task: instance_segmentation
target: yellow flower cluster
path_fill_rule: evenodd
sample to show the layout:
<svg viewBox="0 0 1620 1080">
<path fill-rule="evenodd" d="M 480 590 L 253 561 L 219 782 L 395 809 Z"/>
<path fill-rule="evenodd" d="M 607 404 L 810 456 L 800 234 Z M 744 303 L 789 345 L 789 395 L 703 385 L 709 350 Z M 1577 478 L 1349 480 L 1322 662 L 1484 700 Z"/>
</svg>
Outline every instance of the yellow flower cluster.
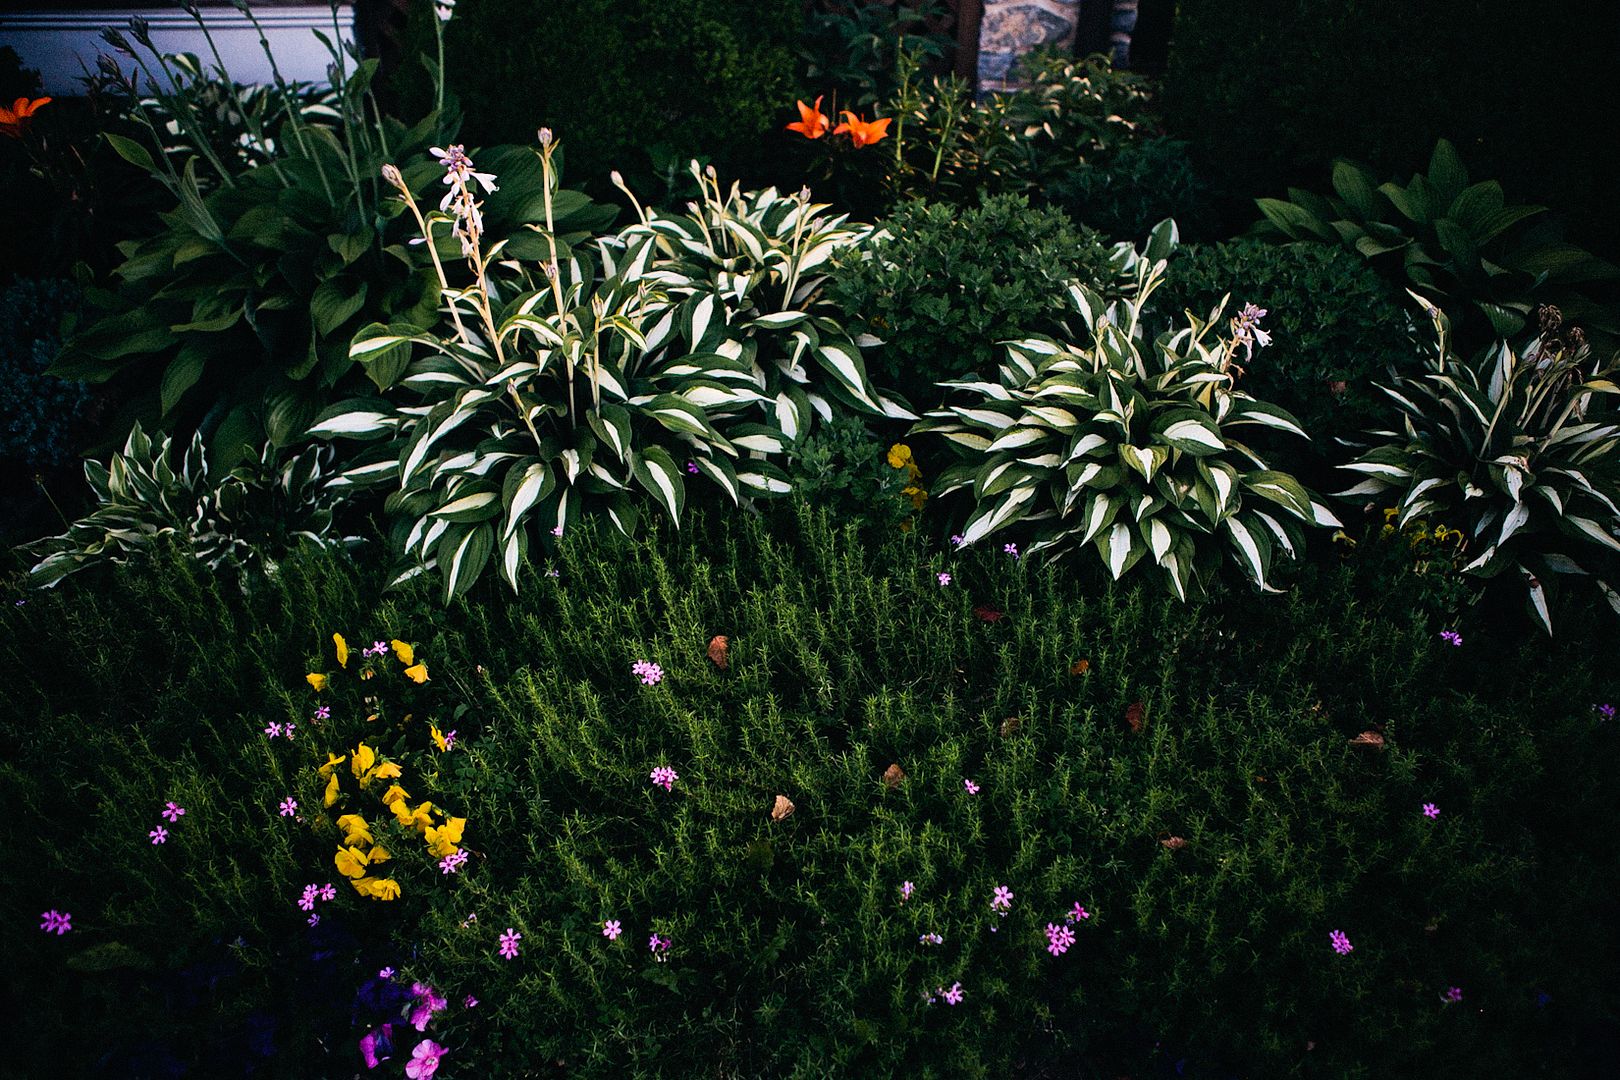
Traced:
<svg viewBox="0 0 1620 1080">
<path fill-rule="evenodd" d="M 425 684 L 429 679 L 427 664 L 416 661 L 413 645 L 402 640 L 393 639 L 389 645 L 395 657 L 404 667 L 402 674 L 417 685 Z M 341 669 L 347 669 L 351 651 L 343 635 L 334 632 L 333 636 L 336 658 Z M 330 675 L 319 672 L 312 672 L 306 675 L 306 680 L 316 692 L 326 691 L 331 685 Z M 369 680 L 375 676 L 377 670 L 368 662 L 359 671 L 359 677 L 363 680 Z"/>
<path fill-rule="evenodd" d="M 335 821 L 344 838 L 334 858 L 335 866 L 360 895 L 380 900 L 392 900 L 400 895 L 400 886 L 396 880 L 372 875 L 368 867 L 388 861 L 392 855 L 375 838 L 370 826 L 361 814 L 352 813 L 339 816 Z M 328 754 L 329 761 L 317 770 L 327 781 L 323 802 L 327 808 L 334 806 L 340 795 L 338 767 L 347 761 L 352 774 L 364 790 L 377 779 L 397 779 L 403 774 L 400 765 L 390 762 L 378 762 L 374 750 L 362 742 L 348 756 Z"/>
<path fill-rule="evenodd" d="M 911 451 L 908 445 L 898 443 L 891 446 L 887 454 L 887 462 L 892 468 L 907 470 L 908 486 L 902 489 L 902 494 L 910 498 L 914 509 L 921 509 L 928 496 L 928 492 L 921 484 L 922 472 L 915 462 Z"/>
</svg>

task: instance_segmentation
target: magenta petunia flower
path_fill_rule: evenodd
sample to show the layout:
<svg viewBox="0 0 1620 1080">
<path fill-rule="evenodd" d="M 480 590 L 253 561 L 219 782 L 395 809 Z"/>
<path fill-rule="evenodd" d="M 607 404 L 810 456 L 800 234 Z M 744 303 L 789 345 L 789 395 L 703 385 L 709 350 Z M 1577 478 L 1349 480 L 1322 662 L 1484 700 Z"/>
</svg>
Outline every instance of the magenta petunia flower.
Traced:
<svg viewBox="0 0 1620 1080">
<path fill-rule="evenodd" d="M 447 1007 L 447 999 L 437 993 L 434 988 L 427 984 L 414 982 L 411 987 L 413 998 L 413 1006 L 409 1016 L 410 1023 L 420 1032 L 424 1031 L 434 1015 Z"/>
<path fill-rule="evenodd" d="M 464 1006 L 469 1009 L 476 1007 L 479 1003 L 478 999 L 469 993 L 464 1000 Z"/>
<path fill-rule="evenodd" d="M 290 817 L 294 815 L 298 808 L 298 802 L 290 796 L 283 799 L 279 805 L 279 810 L 280 816 L 286 817 Z"/>
<path fill-rule="evenodd" d="M 412 1058 L 405 1066 L 405 1076 L 411 1080 L 431 1080 L 439 1066 L 441 1057 L 447 1052 L 446 1048 L 431 1040 L 422 1040 L 412 1051 Z"/>
<path fill-rule="evenodd" d="M 617 920 L 608 920 L 603 923 L 602 935 L 610 940 L 616 941 L 622 935 L 622 928 L 621 923 Z"/>
<path fill-rule="evenodd" d="M 1462 646 L 1462 639 L 1460 634 L 1454 631 L 1447 630 L 1440 633 L 1440 638 L 1447 643 L 1456 646 Z"/>
<path fill-rule="evenodd" d="M 1077 901 L 1067 916 L 1068 921 L 1073 922 L 1086 920 L 1091 917 L 1087 909 Z"/>
<path fill-rule="evenodd" d="M 1436 804 L 1430 802 L 1422 804 L 1422 812 L 1424 816 L 1430 819 L 1436 819 L 1440 814 L 1440 810 Z"/>
<path fill-rule="evenodd" d="M 1336 929 L 1330 932 L 1330 942 L 1335 952 L 1340 955 L 1346 955 L 1354 949 L 1348 938 L 1341 930 Z"/>
<path fill-rule="evenodd" d="M 668 792 L 672 791 L 673 785 L 679 778 L 678 773 L 670 766 L 660 766 L 653 769 L 649 775 L 652 783 L 656 786 L 661 786 Z"/>
<path fill-rule="evenodd" d="M 374 1069 L 382 1061 L 388 1060 L 391 1055 L 392 1043 L 392 1023 L 386 1023 L 362 1037 L 358 1042 L 359 1049 L 368 1069 Z"/>
<path fill-rule="evenodd" d="M 960 982 L 956 982 L 947 990 L 942 990 L 938 992 L 946 1003 L 953 1006 L 958 1004 L 964 999 L 965 994 L 961 986 Z"/>
<path fill-rule="evenodd" d="M 993 909 L 1004 913 L 1010 910 L 1014 894 L 1009 887 L 998 885 L 993 889 L 993 895 L 990 905 Z"/>
<path fill-rule="evenodd" d="M 172 801 L 167 801 L 164 809 L 159 815 L 172 823 L 177 822 L 180 818 L 186 814 L 186 810 L 182 807 Z"/>
<path fill-rule="evenodd" d="M 975 795 L 980 791 L 980 786 L 971 779 L 964 779 L 964 785 L 966 792 L 970 795 Z"/>
<path fill-rule="evenodd" d="M 151 839 L 152 844 L 156 845 L 165 844 L 169 834 L 167 829 L 162 826 L 158 826 L 148 834 Z"/>
<path fill-rule="evenodd" d="M 952 582 L 952 575 L 948 572 L 941 572 L 936 575 L 939 586 L 949 586 Z"/>
<path fill-rule="evenodd" d="M 502 957 L 508 959 L 515 958 L 519 953 L 518 943 L 523 935 L 512 928 L 508 928 L 499 938 L 499 952 Z"/>
<path fill-rule="evenodd" d="M 53 909 L 41 914 L 41 930 L 47 933 L 55 933 L 59 936 L 71 931 L 71 913 L 57 911 Z"/>
<path fill-rule="evenodd" d="M 1065 953 L 1076 941 L 1076 934 L 1066 925 L 1048 923 L 1044 931 L 1049 943 L 1046 950 L 1053 956 L 1059 956 Z"/>
</svg>

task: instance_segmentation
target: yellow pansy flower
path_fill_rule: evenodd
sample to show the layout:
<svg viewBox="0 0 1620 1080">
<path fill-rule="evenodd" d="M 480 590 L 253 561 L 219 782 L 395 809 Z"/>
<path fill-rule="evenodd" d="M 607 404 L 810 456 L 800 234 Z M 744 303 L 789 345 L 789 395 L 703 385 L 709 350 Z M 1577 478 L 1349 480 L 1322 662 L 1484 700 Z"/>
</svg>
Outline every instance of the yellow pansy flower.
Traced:
<svg viewBox="0 0 1620 1080">
<path fill-rule="evenodd" d="M 396 880 L 365 877 L 350 882 L 360 895 L 383 901 L 390 901 L 397 898 L 400 894 L 400 887 Z"/>
<path fill-rule="evenodd" d="M 419 685 L 428 681 L 428 673 L 426 664 L 425 663 L 419 663 L 405 669 L 404 675 Z"/>
<path fill-rule="evenodd" d="M 306 681 L 311 685 L 314 690 L 318 692 L 326 690 L 329 684 L 328 676 L 322 673 L 315 673 L 313 672 L 306 675 Z"/>
<path fill-rule="evenodd" d="M 339 781 L 337 776 L 334 772 L 330 777 L 323 796 L 323 805 L 328 808 L 334 805 L 337 800 L 339 793 Z"/>
<path fill-rule="evenodd" d="M 432 802 L 424 802 L 412 811 L 404 801 L 393 804 L 392 808 L 401 826 L 409 828 L 414 827 L 420 833 L 432 826 Z"/>
<path fill-rule="evenodd" d="M 407 792 L 398 784 L 394 784 L 385 792 L 381 798 L 382 803 L 386 806 L 392 809 L 394 803 L 407 799 L 409 797 Z"/>
<path fill-rule="evenodd" d="M 430 725 L 430 735 L 434 745 L 440 752 L 448 752 L 449 746 L 440 730 L 436 725 Z"/>
<path fill-rule="evenodd" d="M 402 664 L 409 666 L 414 663 L 414 647 L 403 640 L 393 639 L 390 644 L 396 656 Z"/>
<path fill-rule="evenodd" d="M 908 445 L 897 443 L 890 446 L 887 455 L 887 461 L 890 466 L 897 469 L 905 468 L 912 462 L 912 453 Z"/>
<path fill-rule="evenodd" d="M 355 814 L 348 814 L 337 817 L 336 823 L 339 828 L 344 831 L 344 842 L 351 845 L 361 843 L 370 844 L 374 843 L 374 837 L 367 823 L 361 815 Z"/>
<path fill-rule="evenodd" d="M 465 818 L 450 818 L 442 827 L 428 827 L 424 833 L 424 838 L 429 846 L 429 851 L 432 856 L 441 858 L 454 854 L 461 840 L 465 822 Z"/>
<path fill-rule="evenodd" d="M 335 866 L 341 874 L 352 879 L 361 877 L 365 874 L 365 870 L 368 860 L 366 854 L 357 847 L 350 846 L 338 849 L 334 857 Z"/>
<path fill-rule="evenodd" d="M 351 772 L 357 778 L 361 778 L 371 769 L 375 762 L 375 751 L 362 742 L 355 750 L 351 762 Z"/>
<path fill-rule="evenodd" d="M 401 767 L 396 763 L 388 762 L 380 765 L 361 777 L 360 785 L 363 789 L 368 787 L 371 781 L 377 779 L 398 779 L 402 772 Z"/>
<path fill-rule="evenodd" d="M 346 760 L 346 756 L 333 754 L 329 753 L 329 758 L 328 763 L 320 767 L 318 771 L 322 777 L 327 777 L 331 776 L 336 766 L 340 764 Z"/>
<path fill-rule="evenodd" d="M 391 859 L 391 855 L 385 848 L 380 845 L 374 845 L 368 853 L 367 857 L 368 863 L 380 863 Z"/>
<path fill-rule="evenodd" d="M 342 635 L 337 632 L 332 635 L 334 643 L 337 659 L 341 667 L 346 668 L 349 655 L 349 649 L 345 640 Z"/>
</svg>

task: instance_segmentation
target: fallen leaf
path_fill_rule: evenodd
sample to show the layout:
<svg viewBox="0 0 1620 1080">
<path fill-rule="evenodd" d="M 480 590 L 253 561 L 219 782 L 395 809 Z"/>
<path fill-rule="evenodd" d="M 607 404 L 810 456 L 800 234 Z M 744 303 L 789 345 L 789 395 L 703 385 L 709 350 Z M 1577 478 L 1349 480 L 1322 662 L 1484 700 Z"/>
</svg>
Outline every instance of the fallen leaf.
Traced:
<svg viewBox="0 0 1620 1080">
<path fill-rule="evenodd" d="M 1090 659 L 1081 659 L 1074 662 L 1070 668 L 1070 674 L 1074 676 L 1083 676 L 1088 674 L 1090 666 Z"/>
<path fill-rule="evenodd" d="M 1188 842 L 1183 838 L 1174 835 L 1160 841 L 1163 846 L 1170 850 L 1175 851 L 1184 848 Z"/>
<path fill-rule="evenodd" d="M 782 821 L 793 813 L 796 808 L 794 803 L 784 795 L 778 794 L 775 798 L 774 806 L 771 811 L 771 818 L 775 821 Z"/>
<path fill-rule="evenodd" d="M 1349 744 L 1355 746 L 1366 746 L 1381 750 L 1385 744 L 1384 736 L 1375 731 L 1368 730 L 1349 740 Z"/>
<path fill-rule="evenodd" d="M 1145 706 L 1143 702 L 1137 701 L 1128 706 L 1126 713 L 1126 719 L 1133 733 L 1139 733 L 1143 730 Z"/>
<path fill-rule="evenodd" d="M 973 612 L 976 617 L 984 621 L 994 624 L 1005 618 L 1004 613 L 988 605 L 979 605 L 974 607 Z"/>
<path fill-rule="evenodd" d="M 887 768 L 882 777 L 884 784 L 891 789 L 896 787 L 906 778 L 906 774 L 896 762 Z"/>
<path fill-rule="evenodd" d="M 1021 718 L 1014 716 L 1009 716 L 1003 720 L 1000 726 L 1000 733 L 1003 737 L 1007 737 L 1015 733 L 1021 728 L 1022 724 Z"/>
<path fill-rule="evenodd" d="M 707 649 L 707 657 L 721 670 L 726 670 L 729 665 L 728 653 L 729 647 L 729 638 L 725 635 L 716 635 L 711 640 Z"/>
</svg>

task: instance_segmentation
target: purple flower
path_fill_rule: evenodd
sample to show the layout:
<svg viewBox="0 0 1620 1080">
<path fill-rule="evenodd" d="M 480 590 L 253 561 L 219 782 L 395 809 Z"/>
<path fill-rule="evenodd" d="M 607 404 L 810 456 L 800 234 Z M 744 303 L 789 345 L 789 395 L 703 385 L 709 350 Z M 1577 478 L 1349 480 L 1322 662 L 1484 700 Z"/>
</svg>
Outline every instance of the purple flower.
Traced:
<svg viewBox="0 0 1620 1080">
<path fill-rule="evenodd" d="M 1447 1003 L 1458 1003 L 1462 1000 L 1463 996 L 1461 988 L 1456 986 L 1451 986 L 1443 994 L 1442 999 Z"/>
<path fill-rule="evenodd" d="M 58 912 L 53 909 L 41 914 L 42 923 L 41 930 L 47 933 L 56 933 L 59 937 L 71 930 L 71 913 L 65 912 Z"/>
<path fill-rule="evenodd" d="M 335 899 L 336 893 L 335 885 L 331 883 L 327 883 L 320 888 L 318 895 L 322 901 L 331 901 Z"/>
<path fill-rule="evenodd" d="M 508 959 L 515 958 L 519 952 L 518 942 L 523 935 L 512 928 L 508 928 L 499 938 L 499 952 L 502 957 Z"/>
<path fill-rule="evenodd" d="M 441 1057 L 447 1052 L 446 1048 L 431 1040 L 422 1040 L 412 1051 L 412 1058 L 405 1066 L 405 1074 L 408 1080 L 431 1080 L 439 1066 Z"/>
<path fill-rule="evenodd" d="M 688 461 L 686 464 L 686 471 L 690 474 L 696 475 L 699 471 L 699 466 L 693 461 Z"/>
<path fill-rule="evenodd" d="M 1462 640 L 1461 635 L 1456 631 L 1442 631 L 1439 636 L 1445 642 L 1454 646 L 1462 646 Z"/>
<path fill-rule="evenodd" d="M 906 879 L 900 888 L 903 903 L 910 898 L 915 889 L 914 883 Z"/>
<path fill-rule="evenodd" d="M 672 791 L 673 784 L 679 779 L 677 772 L 669 766 L 659 766 L 652 770 L 649 775 L 652 783 L 656 786 L 661 786 L 668 792 Z"/>
<path fill-rule="evenodd" d="M 1440 810 L 1436 804 L 1431 802 L 1422 804 L 1422 812 L 1424 816 L 1430 819 L 1438 818 L 1440 814 Z"/>
<path fill-rule="evenodd" d="M 162 826 L 158 826 L 148 834 L 151 839 L 152 844 L 157 845 L 165 843 L 168 837 L 168 830 Z"/>
<path fill-rule="evenodd" d="M 661 937 L 658 933 L 653 933 L 650 938 L 648 944 L 649 950 L 653 953 L 655 960 L 662 961 L 672 945 L 671 939 Z"/>
<path fill-rule="evenodd" d="M 309 926 L 313 927 L 319 924 L 321 917 L 318 913 L 313 913 L 308 916 L 307 922 Z"/>
<path fill-rule="evenodd" d="M 960 982 L 956 982 L 947 990 L 940 990 L 939 992 L 944 1001 L 948 1004 L 953 1006 L 958 1004 L 963 1000 L 965 995 L 962 989 Z"/>
<path fill-rule="evenodd" d="M 646 660 L 639 660 L 632 664 L 632 673 L 640 678 L 643 685 L 655 685 L 663 680 L 664 672 L 660 665 Z"/>
<path fill-rule="evenodd" d="M 560 577 L 560 572 L 553 568 L 554 569 L 549 569 L 545 572 L 545 576 L 555 578 Z"/>
<path fill-rule="evenodd" d="M 941 572 L 936 575 L 938 584 L 942 587 L 951 585 L 953 579 L 951 573 L 947 572 Z"/>
<path fill-rule="evenodd" d="M 321 705 L 314 711 L 313 720 L 326 720 L 330 718 L 331 711 L 329 706 Z"/>
<path fill-rule="evenodd" d="M 477 998 L 470 994 L 467 994 L 464 1000 L 464 1006 L 469 1009 L 476 1007 L 479 1003 Z"/>
<path fill-rule="evenodd" d="M 388 651 L 388 645 L 386 641 L 374 641 L 372 645 L 362 650 L 362 655 L 368 657 L 374 655 L 382 656 Z"/>
<path fill-rule="evenodd" d="M 1059 956 L 1066 952 L 1076 941 L 1076 934 L 1067 926 L 1048 923 L 1045 928 L 1045 934 L 1048 940 L 1047 951 L 1054 956 Z"/>
<path fill-rule="evenodd" d="M 291 817 L 296 813 L 298 806 L 296 800 L 289 796 L 283 799 L 279 805 L 280 816 L 287 817 Z"/>
<path fill-rule="evenodd" d="M 1346 955 L 1352 951 L 1353 947 L 1348 938 L 1341 930 L 1336 929 L 1330 932 L 1330 942 L 1335 952 L 1340 955 Z"/>
<path fill-rule="evenodd" d="M 1091 916 L 1087 909 L 1077 901 L 1067 916 L 1068 921 L 1073 922 L 1089 919 Z"/>
<path fill-rule="evenodd" d="M 320 892 L 319 887 L 313 884 L 309 884 L 304 887 L 301 897 L 297 902 L 299 908 L 306 911 L 312 911 Z"/>
<path fill-rule="evenodd" d="M 606 920 L 603 925 L 602 932 L 603 936 L 610 940 L 615 941 L 622 935 L 622 927 L 620 921 L 616 920 Z"/>
<path fill-rule="evenodd" d="M 368 1033 L 359 1040 L 359 1049 L 368 1069 L 374 1069 L 382 1061 L 388 1060 L 392 1054 L 392 1023 L 386 1023 Z"/>
<path fill-rule="evenodd" d="M 1019 557 L 1019 550 L 1016 543 L 1006 543 L 1003 548 L 1004 553 L 1011 555 L 1015 559 Z"/>
<path fill-rule="evenodd" d="M 277 722 L 270 722 L 264 730 L 264 732 L 268 737 L 273 738 L 281 736 L 283 732 L 283 725 Z"/>
<path fill-rule="evenodd" d="M 395 972 L 391 966 L 386 966 L 378 971 L 377 978 L 387 980 L 391 979 Z"/>
<path fill-rule="evenodd" d="M 456 874 L 469 858 L 468 853 L 462 850 L 458 850 L 440 860 L 438 865 L 443 874 Z"/>
<path fill-rule="evenodd" d="M 444 735 L 446 750 L 453 750 L 455 745 L 457 734 L 457 730 L 453 729 Z"/>
<path fill-rule="evenodd" d="M 551 534 L 556 537 L 562 537 L 564 529 L 564 525 L 560 523 L 551 530 Z"/>
<path fill-rule="evenodd" d="M 943 940 L 942 936 L 936 932 L 928 932 L 919 936 L 919 944 L 930 945 L 937 945 L 942 944 Z"/>
<path fill-rule="evenodd" d="M 466 928 L 471 924 L 477 921 L 476 913 L 470 913 L 460 924 L 462 928 Z"/>
<path fill-rule="evenodd" d="M 176 822 L 187 812 L 184 808 L 172 801 L 167 801 L 164 809 L 159 815 L 172 823 Z"/>
<path fill-rule="evenodd" d="M 1595 705 L 1596 710 L 1599 714 L 1602 720 L 1612 720 L 1616 715 L 1616 708 L 1613 704 L 1607 703 Z"/>
<path fill-rule="evenodd" d="M 294 737 L 294 731 L 296 727 L 296 724 L 292 722 L 288 722 L 285 727 L 285 738 L 291 741 Z"/>
<path fill-rule="evenodd" d="M 993 889 L 993 895 L 990 905 L 994 910 L 1004 913 L 1010 910 L 1014 894 L 1009 887 L 998 885 Z"/>
<path fill-rule="evenodd" d="M 971 779 L 964 779 L 963 783 L 966 791 L 970 795 L 975 795 L 980 791 L 980 786 Z"/>
<path fill-rule="evenodd" d="M 959 548 L 964 542 L 964 537 L 958 533 L 951 536 L 949 541 L 953 548 Z"/>
<path fill-rule="evenodd" d="M 424 1031 L 434 1014 L 445 1009 L 448 1000 L 437 993 L 430 985 L 414 981 L 410 989 L 414 999 L 414 1004 L 409 1016 L 410 1023 L 420 1032 Z"/>
</svg>

